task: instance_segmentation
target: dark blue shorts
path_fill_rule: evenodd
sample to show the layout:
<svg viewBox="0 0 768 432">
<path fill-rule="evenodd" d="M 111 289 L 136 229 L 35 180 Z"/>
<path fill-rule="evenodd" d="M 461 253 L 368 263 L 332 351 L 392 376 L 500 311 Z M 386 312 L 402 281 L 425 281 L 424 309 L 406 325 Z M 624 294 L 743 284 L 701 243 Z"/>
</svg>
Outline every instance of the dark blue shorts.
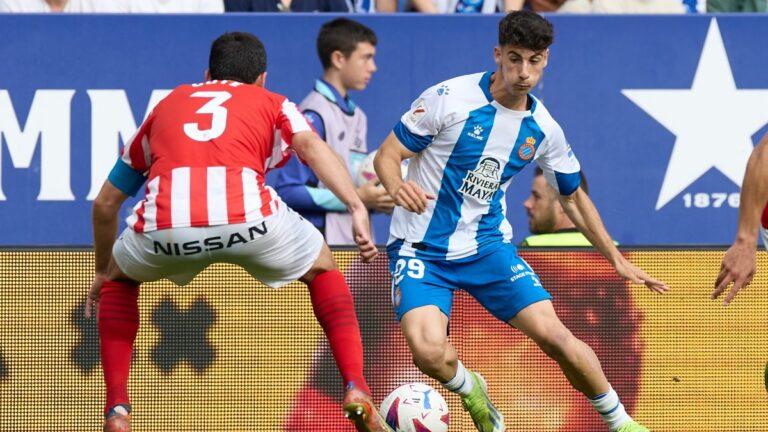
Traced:
<svg viewBox="0 0 768 432">
<path fill-rule="evenodd" d="M 398 250 L 389 251 L 389 261 L 392 278 L 392 302 L 399 321 L 406 312 L 416 308 L 429 305 L 437 306 L 446 316 L 450 317 L 453 294 L 456 289 L 463 289 L 471 295 L 497 319 L 506 322 L 513 318 L 524 308 L 534 303 L 545 300 L 551 300 L 551 296 L 543 287 L 538 277 L 528 264 L 518 256 L 514 245 L 505 243 L 494 250 L 480 257 L 449 261 L 400 256 Z"/>
</svg>

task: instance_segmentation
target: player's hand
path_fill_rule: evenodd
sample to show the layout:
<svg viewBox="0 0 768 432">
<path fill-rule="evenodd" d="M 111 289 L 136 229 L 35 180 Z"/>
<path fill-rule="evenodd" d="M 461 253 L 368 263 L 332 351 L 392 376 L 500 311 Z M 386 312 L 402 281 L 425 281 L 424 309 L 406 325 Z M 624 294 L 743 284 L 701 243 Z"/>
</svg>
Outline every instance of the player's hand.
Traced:
<svg viewBox="0 0 768 432">
<path fill-rule="evenodd" d="M 378 254 L 378 250 L 373 242 L 370 228 L 370 224 L 368 212 L 364 207 L 360 206 L 360 207 L 351 211 L 354 239 L 360 252 L 363 262 L 372 262 Z"/>
<path fill-rule="evenodd" d="M 86 319 L 90 319 L 94 315 L 93 311 L 97 306 L 99 298 L 100 290 L 102 285 L 107 279 L 105 275 L 97 273 L 94 277 L 91 287 L 89 290 L 86 302 L 84 313 Z"/>
<path fill-rule="evenodd" d="M 396 192 L 394 198 L 396 204 L 411 212 L 419 214 L 425 211 L 428 204 L 428 200 L 433 200 L 436 198 L 432 195 L 426 194 L 421 187 L 412 181 L 403 182 Z"/>
<path fill-rule="evenodd" d="M 756 269 L 756 246 L 745 242 L 736 242 L 727 250 L 723 258 L 720 271 L 715 282 L 715 288 L 711 295 L 712 300 L 716 299 L 724 293 L 730 283 L 733 282 L 733 285 L 723 302 L 724 306 L 728 306 L 738 293 L 741 290 L 750 284 L 754 276 Z"/>
<path fill-rule="evenodd" d="M 623 257 L 621 257 L 614 266 L 617 273 L 625 279 L 633 283 L 646 285 L 651 291 L 661 294 L 663 294 L 669 291 L 669 287 L 664 283 L 651 277 L 641 269 L 631 263 Z"/>
<path fill-rule="evenodd" d="M 367 182 L 357 189 L 357 193 L 361 200 L 368 209 L 387 214 L 391 214 L 395 204 L 393 199 L 381 185 L 378 179 L 372 179 Z"/>
</svg>

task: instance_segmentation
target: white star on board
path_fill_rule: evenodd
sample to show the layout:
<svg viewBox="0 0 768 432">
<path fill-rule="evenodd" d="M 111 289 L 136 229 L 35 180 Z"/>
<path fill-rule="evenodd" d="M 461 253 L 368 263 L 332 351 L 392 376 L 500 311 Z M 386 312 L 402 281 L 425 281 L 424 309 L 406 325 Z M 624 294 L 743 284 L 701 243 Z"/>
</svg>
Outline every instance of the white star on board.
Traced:
<svg viewBox="0 0 768 432">
<path fill-rule="evenodd" d="M 740 186 L 753 145 L 751 136 L 768 122 L 768 89 L 737 89 L 734 80 L 717 21 L 712 18 L 691 89 L 646 89 L 622 90 L 623 94 L 677 137 L 656 204 L 656 210 L 660 209 L 708 171 L 714 167 L 736 184 Z"/>
</svg>

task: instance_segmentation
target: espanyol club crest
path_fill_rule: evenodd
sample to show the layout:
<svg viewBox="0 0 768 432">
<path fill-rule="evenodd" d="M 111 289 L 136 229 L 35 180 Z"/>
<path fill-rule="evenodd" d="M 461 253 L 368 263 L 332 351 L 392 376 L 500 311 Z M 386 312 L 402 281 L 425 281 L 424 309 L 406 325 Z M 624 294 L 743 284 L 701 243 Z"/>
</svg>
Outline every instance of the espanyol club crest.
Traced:
<svg viewBox="0 0 768 432">
<path fill-rule="evenodd" d="M 533 158 L 536 150 L 535 148 L 536 140 L 535 138 L 528 136 L 524 143 L 519 147 L 518 152 L 518 157 L 522 160 L 527 161 Z"/>
</svg>

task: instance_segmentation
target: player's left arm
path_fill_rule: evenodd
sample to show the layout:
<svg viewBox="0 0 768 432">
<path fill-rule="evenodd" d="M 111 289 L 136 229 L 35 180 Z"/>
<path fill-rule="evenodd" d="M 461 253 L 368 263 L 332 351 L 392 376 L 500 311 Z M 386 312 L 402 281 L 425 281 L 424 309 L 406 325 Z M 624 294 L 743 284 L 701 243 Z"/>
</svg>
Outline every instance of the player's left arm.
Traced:
<svg viewBox="0 0 768 432">
<path fill-rule="evenodd" d="M 641 269 L 635 266 L 627 260 L 616 247 L 607 231 L 597 210 L 589 196 L 578 186 L 573 192 L 567 195 L 559 194 L 559 200 L 564 210 L 578 228 L 584 235 L 612 265 L 620 276 L 637 284 L 644 284 L 653 291 L 663 293 L 669 290 L 666 284 L 651 277 Z"/>
<path fill-rule="evenodd" d="M 628 261 L 616 247 L 606 229 L 598 212 L 589 196 L 581 188 L 580 164 L 566 140 L 563 131 L 557 124 L 553 124 L 548 130 L 548 134 L 536 154 L 536 161 L 542 169 L 545 179 L 559 194 L 558 198 L 565 212 L 577 227 L 584 235 L 611 264 L 620 276 L 635 283 L 643 283 L 651 290 L 661 294 L 669 289 L 664 283 L 654 279 Z"/>
</svg>

